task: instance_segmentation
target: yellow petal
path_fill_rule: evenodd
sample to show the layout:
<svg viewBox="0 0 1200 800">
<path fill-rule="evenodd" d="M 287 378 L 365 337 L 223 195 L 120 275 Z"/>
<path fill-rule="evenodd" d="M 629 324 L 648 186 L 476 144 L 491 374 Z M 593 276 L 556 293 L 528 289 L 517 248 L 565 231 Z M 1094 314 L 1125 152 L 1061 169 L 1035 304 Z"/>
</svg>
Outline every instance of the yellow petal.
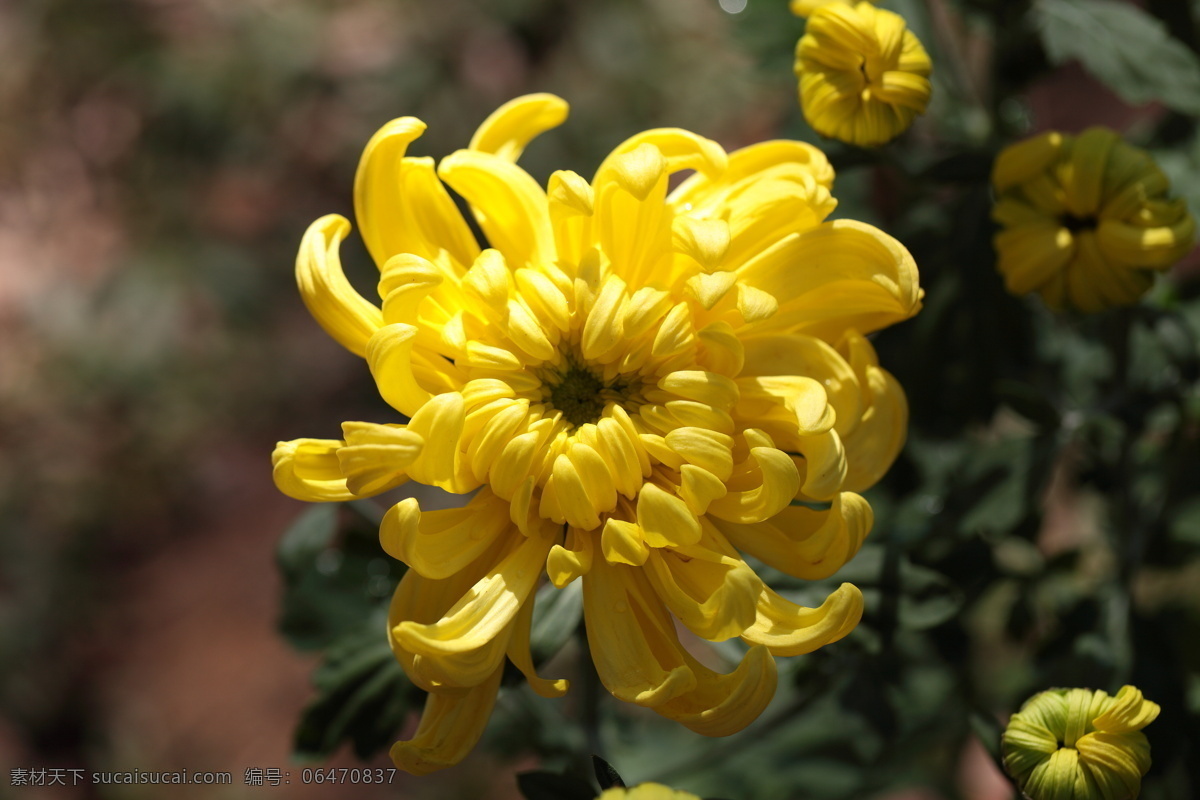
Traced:
<svg viewBox="0 0 1200 800">
<path fill-rule="evenodd" d="M 765 522 L 749 525 L 713 520 L 717 527 L 739 550 L 787 574 L 807 580 L 820 580 L 833 575 L 857 553 L 875 521 L 870 505 L 859 495 L 845 492 L 836 496 L 829 510 L 819 511 L 800 506 L 789 506 Z"/>
<path fill-rule="evenodd" d="M 545 191 L 523 169 L 499 157 L 472 150 L 460 150 L 443 159 L 438 168 L 438 175 L 469 203 L 489 243 L 502 253 L 513 268 L 554 262 L 556 257 Z"/>
<path fill-rule="evenodd" d="M 733 672 L 726 675 L 707 669 L 684 651 L 685 658 L 697 680 L 696 688 L 655 707 L 656 712 L 702 735 L 716 737 L 731 735 L 743 729 L 759 717 L 774 695 L 777 684 L 777 673 L 774 660 L 764 647 L 751 647 Z"/>
<path fill-rule="evenodd" d="M 650 276 L 657 275 L 656 267 L 667 262 L 671 255 L 671 217 L 664 203 L 667 185 L 668 163 L 659 149 L 651 144 L 642 144 L 627 152 L 618 152 L 608 158 L 598 171 L 594 183 L 596 198 L 595 228 L 597 241 L 607 255 L 615 273 L 629 283 L 641 284 Z"/>
<path fill-rule="evenodd" d="M 758 600 L 756 622 L 741 635 L 746 642 L 766 646 L 773 655 L 790 656 L 806 654 L 841 639 L 856 627 L 863 613 L 863 600 L 861 592 L 853 584 L 843 583 L 816 609 L 799 606 L 780 596 L 764 585 Z"/>
<path fill-rule="evenodd" d="M 401 501 L 388 510 L 381 524 L 379 536 L 381 545 L 390 556 L 403 562 L 424 577 L 437 580 L 444 579 L 458 573 L 488 550 L 500 535 L 510 530 L 511 524 L 507 512 L 507 504 L 485 488 L 461 508 L 422 512 L 416 499 L 411 497 Z"/>
<path fill-rule="evenodd" d="M 1140 690 L 1130 685 L 1125 685 L 1119 691 L 1110 707 L 1101 715 L 1095 718 L 1092 723 L 1098 731 L 1117 734 L 1141 730 L 1157 718 L 1161 710 L 1158 704 L 1144 699 Z"/>
<path fill-rule="evenodd" d="M 834 348 L 820 339 L 800 334 L 779 335 L 753 338 L 745 342 L 745 363 L 738 382 L 754 376 L 785 375 L 805 376 L 819 382 L 829 406 L 835 412 L 833 427 L 843 438 L 859 424 L 863 409 L 862 389 L 854 370 Z M 797 432 L 819 432 L 825 410 L 818 408 L 815 397 L 807 403 L 790 403 L 794 409 L 812 409 L 803 415 L 797 411 Z"/>
<path fill-rule="evenodd" d="M 384 324 L 381 310 L 362 297 L 350 284 L 343 272 L 338 251 L 341 242 L 350 230 L 349 223 L 341 216 L 335 214 L 322 217 L 311 224 L 302 239 L 296 262 L 296 277 L 302 299 L 312 315 L 325 331 L 341 345 L 357 355 L 365 355 L 368 340 Z"/>
<path fill-rule="evenodd" d="M 1092 732 L 1083 736 L 1076 742 L 1075 747 L 1079 754 L 1079 760 L 1100 788 L 1103 797 L 1138 797 L 1141 779 L 1151 766 L 1150 747 L 1144 735 L 1139 732 L 1118 733 Z"/>
<path fill-rule="evenodd" d="M 795 331 L 835 340 L 844 330 L 853 329 L 865 334 L 910 317 L 919 310 L 921 295 L 915 263 L 906 249 L 893 238 L 871 226 L 850 220 L 837 220 L 786 238 L 739 270 L 740 279 L 780 299 L 780 312 L 758 326 L 755 331 Z"/>
<path fill-rule="evenodd" d="M 365 356 L 380 393 L 384 400 L 403 414 L 411 417 L 432 397 L 431 393 L 419 384 L 413 371 L 413 350 L 416 344 L 418 330 L 415 326 L 403 323 L 394 323 L 378 328 L 366 344 Z"/>
<path fill-rule="evenodd" d="M 669 550 L 656 550 L 650 553 L 645 573 L 658 595 L 677 618 L 698 636 L 711 641 L 723 641 L 741 634 L 754 623 L 762 582 L 751 568 L 743 561 L 698 544 Z"/>
<path fill-rule="evenodd" d="M 513 630 L 506 653 L 514 665 L 522 672 L 533 691 L 541 697 L 554 698 L 563 696 L 569 688 L 569 682 L 564 679 L 549 680 L 541 678 L 537 673 L 531 652 L 530 633 L 535 600 L 536 595 L 531 595 L 521 608 L 513 624 Z"/>
<path fill-rule="evenodd" d="M 611 563 L 621 563 L 633 566 L 641 566 L 645 563 L 651 551 L 644 541 L 641 528 L 636 523 L 610 518 L 605 521 L 601 536 L 601 549 L 606 560 Z"/>
<path fill-rule="evenodd" d="M 1005 148 L 997 157 L 992 171 L 992 181 L 998 191 L 1003 191 L 1022 183 L 1044 172 L 1059 156 L 1063 148 L 1064 138 L 1062 134 L 1057 132 L 1047 132 Z"/>
<path fill-rule="evenodd" d="M 411 253 L 434 261 L 443 250 L 460 265 L 469 265 L 479 251 L 475 239 L 452 200 L 434 174 L 432 162 L 429 158 L 405 158 L 406 147 L 426 130 L 424 122 L 405 116 L 387 123 L 371 139 L 364 150 L 355 178 L 354 193 L 355 212 L 364 241 L 376 264 L 383 265 L 395 254 Z"/>
<path fill-rule="evenodd" d="M 847 435 L 840 437 L 845 452 L 846 472 L 841 488 L 849 491 L 862 492 L 874 485 L 888 470 L 899 454 L 906 440 L 908 421 L 908 404 L 903 388 L 890 373 L 878 367 L 874 351 L 868 340 L 853 333 L 842 346 L 850 351 L 849 359 L 855 372 L 859 374 L 857 383 L 861 388 L 864 411 L 858 425 Z"/>
<path fill-rule="evenodd" d="M 487 118 L 470 141 L 469 148 L 491 154 L 503 159 L 515 162 L 532 139 L 544 132 L 559 126 L 565 121 L 568 113 L 568 104 L 556 95 L 540 93 L 518 97 L 502 105 Z"/>
<path fill-rule="evenodd" d="M 464 405 L 461 393 L 453 392 L 436 396 L 420 407 L 412 417 L 408 425 L 409 430 L 422 436 L 426 444 L 418 458 L 408 467 L 408 473 L 414 479 L 424 484 L 438 486 L 452 493 L 465 493 L 477 487 L 479 483 L 469 472 L 469 468 L 458 446 L 465 420 Z"/>
<path fill-rule="evenodd" d="M 699 541 L 701 534 L 700 523 L 682 499 L 667 492 L 655 485 L 647 483 L 642 489 L 637 499 L 637 521 L 643 532 L 646 542 L 652 547 L 666 547 L 693 544 Z"/>
<path fill-rule="evenodd" d="M 668 432 L 665 437 L 667 445 L 689 463 L 701 467 L 723 481 L 729 477 L 733 468 L 733 459 L 732 450 L 734 441 L 732 436 L 702 427 L 681 427 Z"/>
<path fill-rule="evenodd" d="M 592 537 L 568 525 L 566 540 L 562 545 L 557 544 L 552 547 L 546 562 L 546 572 L 552 584 L 561 589 L 576 579 L 588 573 L 593 561 L 593 552 Z"/>
<path fill-rule="evenodd" d="M 356 495 L 348 489 L 337 458 L 337 450 L 345 445 L 342 440 L 299 439 L 278 442 L 272 456 L 274 482 L 278 489 L 287 496 L 307 502 L 338 502 L 354 499 Z"/>
<path fill-rule="evenodd" d="M 555 543 L 553 536 L 536 536 L 522 539 L 486 576 L 481 579 L 438 620 L 427 625 L 405 620 L 394 627 L 393 635 L 400 646 L 411 652 L 435 658 L 470 652 L 492 642 L 511 623 L 517 612 L 532 591 L 551 546 Z"/>
<path fill-rule="evenodd" d="M 795 465 L 788 455 L 770 446 L 753 446 L 750 450 L 750 459 L 754 462 L 758 480 L 756 488 L 740 491 L 731 491 L 725 496 L 713 501 L 708 510 L 709 515 L 720 519 L 744 524 L 760 522 L 773 516 L 788 505 L 800 488 L 800 477 Z"/>
<path fill-rule="evenodd" d="M 406 469 L 419 455 L 424 445 L 424 438 L 400 426 L 384 425 L 362 422 L 344 422 L 342 427 L 346 445 L 338 450 L 337 458 L 348 489 L 358 496 L 369 496 L 395 487 L 407 480 Z"/>
<path fill-rule="evenodd" d="M 391 747 L 390 755 L 396 767 L 414 775 L 424 775 L 457 764 L 472 750 L 482 735 L 494 706 L 503 671 L 500 665 L 486 681 L 461 694 L 430 693 L 419 725 L 412 739 L 398 742 Z"/>
<path fill-rule="evenodd" d="M 679 650 L 671 645 L 677 641 L 672 621 L 639 569 L 598 559 L 583 579 L 585 625 L 591 654 L 601 681 L 608 690 L 620 700 L 653 707 L 694 688 L 697 680 Z"/>
</svg>

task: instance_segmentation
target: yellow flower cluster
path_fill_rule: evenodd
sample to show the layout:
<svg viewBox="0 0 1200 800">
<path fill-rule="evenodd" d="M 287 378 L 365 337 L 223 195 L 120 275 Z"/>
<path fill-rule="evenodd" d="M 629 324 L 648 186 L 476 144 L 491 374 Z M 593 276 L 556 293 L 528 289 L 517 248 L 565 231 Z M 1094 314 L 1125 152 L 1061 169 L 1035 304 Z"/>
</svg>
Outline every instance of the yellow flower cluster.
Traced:
<svg viewBox="0 0 1200 800">
<path fill-rule="evenodd" d="M 555 172 L 544 189 L 514 162 L 532 137 L 563 122 L 567 104 L 550 94 L 512 100 L 486 120 L 467 148 L 435 163 L 405 154 L 425 125 L 410 117 L 388 123 L 367 144 L 355 183 L 355 209 L 362 235 L 380 271 L 378 305 L 357 294 L 343 274 L 337 250 L 350 225 L 336 214 L 317 220 L 304 237 L 296 265 L 301 295 L 317 321 L 347 349 L 365 358 L 382 396 L 407 422 L 345 422 L 341 438 L 281 441 L 273 455 L 278 488 L 303 501 L 336 501 L 375 495 L 411 480 L 473 497 L 460 509 L 423 511 L 415 499 L 403 499 L 388 510 L 379 533 L 384 550 L 410 567 L 393 596 L 387 635 L 405 672 L 430 695 L 416 736 L 391 750 L 399 767 L 420 774 L 458 762 L 474 746 L 490 714 L 507 657 L 543 696 L 561 696 L 568 684 L 536 675 L 530 652 L 530 620 L 540 575 L 560 588 L 581 577 L 588 642 L 601 680 L 611 693 L 713 737 L 736 732 L 760 715 L 776 688 L 774 656 L 804 654 L 847 635 L 862 615 L 862 593 L 845 583 L 818 608 L 799 607 L 765 586 L 742 552 L 801 579 L 828 578 L 857 552 L 872 523 L 872 510 L 859 493 L 882 477 L 904 442 L 908 407 L 900 385 L 880 367 L 866 334 L 915 314 L 922 298 L 915 264 L 900 243 L 870 225 L 831 220 L 833 171 L 822 152 L 804 143 L 772 140 L 727 154 L 718 144 L 680 129 L 646 130 L 615 148 L 590 181 L 571 171 Z M 732 673 L 715 672 L 684 649 L 675 622 L 706 640 L 742 639 L 750 647 Z M 466 199 L 490 246 L 481 248 L 441 182 Z M 671 175 L 685 169 L 697 172 L 668 192 Z"/>
<path fill-rule="evenodd" d="M 1073 308 L 1087 313 L 1135 303 L 1150 286 L 1156 272 L 1170 267 L 1192 249 L 1196 225 L 1183 200 L 1169 197 L 1169 181 L 1147 153 L 1126 143 L 1112 130 L 1095 127 L 1075 136 L 1050 131 L 1006 148 L 996 160 L 992 178 L 997 197 L 992 216 L 1002 228 L 995 238 L 999 267 L 1009 291 L 1018 296 L 1037 291 L 1052 309 Z"/>
<path fill-rule="evenodd" d="M 909 31 L 903 18 L 892 12 L 875 8 L 872 3 L 800 0 L 792 3 L 793 12 L 809 16 L 806 29 L 795 50 L 795 70 L 799 83 L 800 102 L 806 120 L 818 134 L 864 147 L 875 147 L 888 142 L 908 128 L 916 116 L 925 112 L 931 93 L 931 60 L 918 39 Z"/>
<path fill-rule="evenodd" d="M 1142 729 L 1156 719 L 1160 711 L 1159 705 L 1144 699 L 1142 693 L 1133 686 L 1125 685 L 1114 698 L 1104 692 L 1081 689 L 1054 689 L 1035 695 L 1012 717 L 1001 739 L 1005 768 L 1030 800 L 1132 800 L 1139 795 L 1141 779 L 1150 767 L 1150 748 Z"/>
</svg>

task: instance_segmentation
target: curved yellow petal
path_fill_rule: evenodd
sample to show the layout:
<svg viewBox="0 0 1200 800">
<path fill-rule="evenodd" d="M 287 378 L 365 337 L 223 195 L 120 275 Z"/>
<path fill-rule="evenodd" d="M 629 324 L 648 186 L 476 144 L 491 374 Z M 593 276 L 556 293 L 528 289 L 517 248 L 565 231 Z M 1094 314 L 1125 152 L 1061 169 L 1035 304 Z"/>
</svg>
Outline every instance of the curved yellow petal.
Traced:
<svg viewBox="0 0 1200 800">
<path fill-rule="evenodd" d="M 1087 733 L 1076 741 L 1075 748 L 1079 754 L 1079 761 L 1101 789 L 1102 797 L 1122 797 L 1135 798 L 1139 793 L 1141 780 L 1151 766 L 1150 747 L 1144 735 L 1139 732 L 1121 733 L 1098 732 Z"/>
<path fill-rule="evenodd" d="M 422 512 L 415 497 L 402 500 L 387 511 L 381 524 L 379 536 L 381 545 L 389 555 L 401 561 L 424 577 L 438 580 L 447 578 L 459 572 L 489 549 L 501 535 L 511 530 L 507 504 L 485 488 L 461 508 Z"/>
<path fill-rule="evenodd" d="M 357 496 L 348 489 L 338 461 L 337 452 L 345 443 L 340 440 L 306 439 L 278 442 L 272 455 L 273 477 L 276 487 L 287 496 L 306 502 L 338 502 L 353 499 Z"/>
<path fill-rule="evenodd" d="M 749 643 L 763 645 L 774 655 L 791 656 L 806 654 L 841 639 L 856 627 L 863 613 L 863 596 L 853 584 L 843 583 L 816 609 L 802 607 L 783 598 L 764 585 L 757 604 L 757 616 L 755 622 L 742 633 L 742 638 Z"/>
<path fill-rule="evenodd" d="M 338 251 L 350 228 L 349 222 L 339 215 L 331 214 L 320 218 L 310 225 L 301 242 L 296 262 L 296 277 L 302 300 L 314 318 L 329 335 L 350 351 L 360 356 L 365 356 L 368 340 L 384 324 L 381 310 L 362 297 L 350 284 L 343 272 Z"/>
<path fill-rule="evenodd" d="M 556 544 L 551 548 L 546 561 L 546 573 L 552 584 L 557 588 L 561 589 L 576 579 L 588 573 L 591 568 L 593 560 L 593 537 L 572 526 L 568 526 L 564 544 Z"/>
<path fill-rule="evenodd" d="M 727 539 L 740 550 L 787 574 L 806 580 L 821 580 L 834 574 L 859 551 L 873 524 L 874 518 L 870 505 L 860 496 L 847 491 L 836 496 L 829 509 L 821 511 L 799 506 L 789 506 L 767 521 L 751 525 L 714 520 L 716 526 Z"/>
<path fill-rule="evenodd" d="M 438 168 L 438 175 L 469 203 L 491 246 L 503 253 L 508 263 L 514 268 L 554 263 L 556 256 L 545 191 L 525 171 L 511 162 L 486 153 L 470 150 L 460 150 L 443 159 Z"/>
<path fill-rule="evenodd" d="M 569 107 L 566 101 L 552 94 L 538 93 L 518 97 L 500 106 L 479 127 L 468 145 L 469 149 L 488 153 L 509 161 L 516 162 L 530 141 L 537 136 L 562 124 L 567 118 Z"/>
<path fill-rule="evenodd" d="M 645 564 L 651 552 L 644 539 L 641 529 L 636 523 L 610 518 L 605 521 L 600 537 L 601 551 L 609 563 L 621 563 L 639 567 Z"/>
<path fill-rule="evenodd" d="M 406 469 L 419 455 L 425 442 L 421 436 L 398 425 L 384 425 L 362 422 L 345 422 L 342 426 L 346 446 L 339 448 L 336 455 L 348 489 L 358 496 L 369 496 L 395 487 L 407 480 Z"/>
<path fill-rule="evenodd" d="M 867 338 L 851 333 L 843 343 L 843 349 L 848 351 L 848 359 L 858 378 L 856 382 L 862 391 L 861 404 L 864 410 L 858 425 L 849 433 L 841 437 L 847 467 L 842 489 L 861 493 L 879 481 L 898 456 L 907 438 L 908 416 L 908 402 L 903 388 L 891 374 L 880 368 L 873 348 Z"/>
<path fill-rule="evenodd" d="M 462 395 L 456 391 L 435 396 L 418 409 L 407 426 L 409 430 L 422 436 L 425 441 L 425 446 L 420 454 L 408 468 L 409 475 L 418 482 L 439 487 L 453 493 L 463 494 L 478 487 L 480 482 L 472 475 L 460 446 L 460 440 L 465 422 L 465 406 Z"/>
<path fill-rule="evenodd" d="M 780 311 L 754 329 L 756 334 L 771 332 L 800 332 L 835 341 L 845 330 L 853 329 L 865 334 L 912 316 L 920 309 L 921 294 L 916 265 L 906 248 L 889 235 L 869 225 L 851 220 L 835 220 L 786 238 L 738 270 L 742 280 L 779 298 Z"/>
<path fill-rule="evenodd" d="M 638 523 L 648 544 L 652 547 L 665 547 L 695 544 L 701 537 L 701 524 L 682 499 L 665 491 L 656 485 L 647 483 L 638 495 L 636 510 Z"/>
<path fill-rule="evenodd" d="M 620 564 L 611 564 L 597 558 L 583 580 L 585 625 L 591 654 L 602 683 L 616 698 L 653 708 L 696 687 L 696 677 L 679 650 L 672 620 L 639 569 Z"/>
<path fill-rule="evenodd" d="M 426 125 L 413 117 L 403 117 L 387 123 L 371 138 L 363 152 L 355 178 L 354 191 L 355 212 L 364 241 L 376 264 L 383 266 L 393 255 L 409 252 L 434 261 L 443 250 L 460 265 L 469 265 L 479 250 L 475 240 L 453 201 L 437 179 L 430 158 L 405 158 L 407 146 L 424 132 Z"/>
<path fill-rule="evenodd" d="M 710 641 L 723 641 L 739 635 L 754 623 L 762 582 L 745 562 L 697 544 L 669 549 L 656 549 L 649 554 L 645 574 L 658 595 L 677 618 L 697 635 Z"/>
<path fill-rule="evenodd" d="M 481 647 L 494 640 L 509 624 L 532 591 L 551 546 L 556 543 L 553 536 L 540 535 L 532 537 L 522 537 L 515 547 L 485 576 L 481 579 L 438 620 L 428 625 L 405 620 L 394 627 L 393 635 L 400 646 L 411 652 L 432 657 L 464 653 Z"/>
<path fill-rule="evenodd" d="M 670 277 L 665 274 L 671 257 L 671 214 L 664 204 L 670 163 L 656 146 L 644 143 L 628 151 L 614 153 L 600 168 L 593 183 L 596 199 L 594 221 L 596 240 L 607 255 L 615 273 L 627 282 L 655 284 Z"/>
<path fill-rule="evenodd" d="M 787 454 L 769 446 L 751 446 L 749 460 L 756 464 L 757 484 L 754 488 L 741 491 L 730 491 L 727 495 L 713 501 L 708 508 L 708 515 L 727 521 L 745 524 L 759 522 L 768 519 L 787 507 L 800 488 L 800 476 L 795 464 Z M 748 444 L 756 440 L 747 434 Z M 764 435 L 761 440 L 770 441 Z M 746 431 L 750 435 L 756 432 Z"/>
<path fill-rule="evenodd" d="M 759 717 L 773 696 L 777 685 L 777 674 L 774 659 L 764 647 L 751 647 L 731 674 L 722 674 L 709 670 L 683 651 L 697 681 L 696 688 L 655 707 L 654 711 L 687 727 L 694 732 L 707 736 L 717 737 L 730 735 L 743 729 Z"/>
<path fill-rule="evenodd" d="M 998 191 L 1004 191 L 1016 185 L 1023 183 L 1041 173 L 1060 156 L 1064 143 L 1064 138 L 1061 133 L 1051 131 L 1025 140 L 1004 149 L 996 158 L 992 173 L 992 181 Z"/>
<path fill-rule="evenodd" d="M 395 743 L 390 750 L 390 756 L 396 767 L 414 775 L 424 775 L 460 763 L 474 747 L 483 733 L 494 706 L 503 671 L 501 665 L 483 682 L 462 694 L 431 693 L 427 699 L 420 723 L 412 739 Z"/>
<path fill-rule="evenodd" d="M 554 698 L 563 696 L 569 688 L 569 681 L 562 679 L 544 680 L 537 673 L 532 657 L 530 638 L 532 618 L 536 596 L 536 592 L 523 604 L 514 621 L 512 633 L 506 652 L 510 661 L 522 672 L 533 691 L 541 697 Z"/>
<path fill-rule="evenodd" d="M 380 393 L 384 400 L 395 409 L 410 417 L 432 398 L 432 394 L 418 383 L 413 370 L 413 353 L 418 333 L 418 327 L 404 323 L 395 323 L 379 327 L 366 344 L 365 356 Z"/>
<path fill-rule="evenodd" d="M 1140 730 L 1151 723 L 1158 717 L 1161 710 L 1158 704 L 1144 699 L 1142 692 L 1132 685 L 1125 685 L 1120 689 L 1109 708 L 1091 722 L 1097 730 L 1115 734 L 1127 733 Z"/>
</svg>

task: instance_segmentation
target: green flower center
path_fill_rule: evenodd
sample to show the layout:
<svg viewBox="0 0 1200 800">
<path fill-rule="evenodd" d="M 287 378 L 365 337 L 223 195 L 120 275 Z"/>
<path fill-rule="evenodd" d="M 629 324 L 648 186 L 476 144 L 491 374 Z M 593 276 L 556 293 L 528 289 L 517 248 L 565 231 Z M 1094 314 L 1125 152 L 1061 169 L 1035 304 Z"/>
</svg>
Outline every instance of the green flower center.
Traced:
<svg viewBox="0 0 1200 800">
<path fill-rule="evenodd" d="M 549 401 L 553 407 L 561 412 L 565 420 L 576 427 L 589 423 L 595 423 L 600 419 L 607 401 L 605 395 L 606 386 L 591 370 L 571 363 L 558 378 L 557 382 L 547 381 L 549 388 Z"/>
</svg>

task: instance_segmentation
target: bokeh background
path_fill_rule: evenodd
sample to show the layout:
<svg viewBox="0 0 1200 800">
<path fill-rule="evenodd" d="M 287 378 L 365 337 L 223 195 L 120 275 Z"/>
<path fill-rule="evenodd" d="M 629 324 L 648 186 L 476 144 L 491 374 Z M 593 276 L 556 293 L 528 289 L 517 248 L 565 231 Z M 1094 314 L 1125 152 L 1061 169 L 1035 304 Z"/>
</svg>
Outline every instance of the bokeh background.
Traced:
<svg viewBox="0 0 1200 800">
<path fill-rule="evenodd" d="M 321 693 L 310 682 L 324 649 L 391 590 L 392 575 L 376 554 L 348 550 L 371 507 L 306 519 L 277 558 L 279 540 L 305 508 L 273 489 L 268 457 L 276 439 L 335 435 L 341 419 L 390 419 L 361 362 L 328 339 L 306 313 L 293 286 L 294 253 L 305 226 L 323 213 L 351 214 L 351 180 L 362 145 L 389 118 L 413 114 L 430 125 L 411 153 L 439 157 L 465 145 L 476 125 L 499 104 L 527 91 L 553 91 L 572 103 L 572 119 L 531 146 L 522 162 L 540 181 L 561 167 L 589 175 L 611 147 L 645 127 L 684 126 L 733 148 L 780 135 L 817 141 L 798 111 L 790 57 L 803 27 L 780 0 L 8 0 L 0 3 L 0 770 L 0 797 L 159 798 L 162 790 L 145 786 L 9 787 L 11 769 L 231 771 L 232 786 L 181 788 L 177 796 L 204 798 L 298 797 L 517 798 L 516 771 L 576 767 L 583 735 L 572 703 L 549 707 L 516 688 L 505 694 L 488 738 L 464 766 L 421 781 L 399 776 L 391 787 L 299 786 L 293 731 L 307 705 L 309 732 L 299 743 L 324 766 L 389 765 L 385 751 L 363 761 L 331 730 L 338 676 L 326 664 Z M 654 779 L 725 798 L 1002 799 L 1013 795 L 989 753 L 1002 721 L 1029 693 L 1058 684 L 1113 689 L 1133 680 L 1165 709 L 1149 732 L 1156 759 L 1144 796 L 1183 799 L 1200 793 L 1200 756 L 1194 745 L 1200 696 L 1200 368 L 1197 260 L 1190 256 L 1134 312 L 1056 319 L 1035 301 L 1006 297 L 993 269 L 986 176 L 997 148 L 1031 132 L 1109 124 L 1156 153 L 1181 195 L 1200 198 L 1194 98 L 1139 93 L 1045 47 L 1046 5 L 1002 0 L 890 2 L 904 14 L 934 56 L 937 95 L 929 116 L 881 156 L 825 142 L 838 168 L 839 215 L 874 222 L 898 237 L 916 254 L 928 296 L 921 316 L 877 337 L 883 363 L 906 385 L 914 413 L 910 448 L 871 498 L 880 518 L 866 550 L 838 576 L 867 590 L 868 619 L 848 641 L 788 665 L 778 703 L 743 734 L 714 742 L 609 708 L 599 728 L 605 756 L 631 782 Z M 1197 39 L 1193 3 L 1168 0 L 1140 4 L 1191 58 Z M 373 266 L 353 235 L 342 251 L 351 277 L 369 296 Z M 290 787 L 246 787 L 246 768 L 290 769 Z M 400 705 L 387 741 L 415 724 Z M 578 656 L 570 642 L 553 664 L 569 673 Z M 1200 72 L 1166 76 L 1200 92 Z M 803 600 L 822 588 L 780 583 Z"/>
</svg>

